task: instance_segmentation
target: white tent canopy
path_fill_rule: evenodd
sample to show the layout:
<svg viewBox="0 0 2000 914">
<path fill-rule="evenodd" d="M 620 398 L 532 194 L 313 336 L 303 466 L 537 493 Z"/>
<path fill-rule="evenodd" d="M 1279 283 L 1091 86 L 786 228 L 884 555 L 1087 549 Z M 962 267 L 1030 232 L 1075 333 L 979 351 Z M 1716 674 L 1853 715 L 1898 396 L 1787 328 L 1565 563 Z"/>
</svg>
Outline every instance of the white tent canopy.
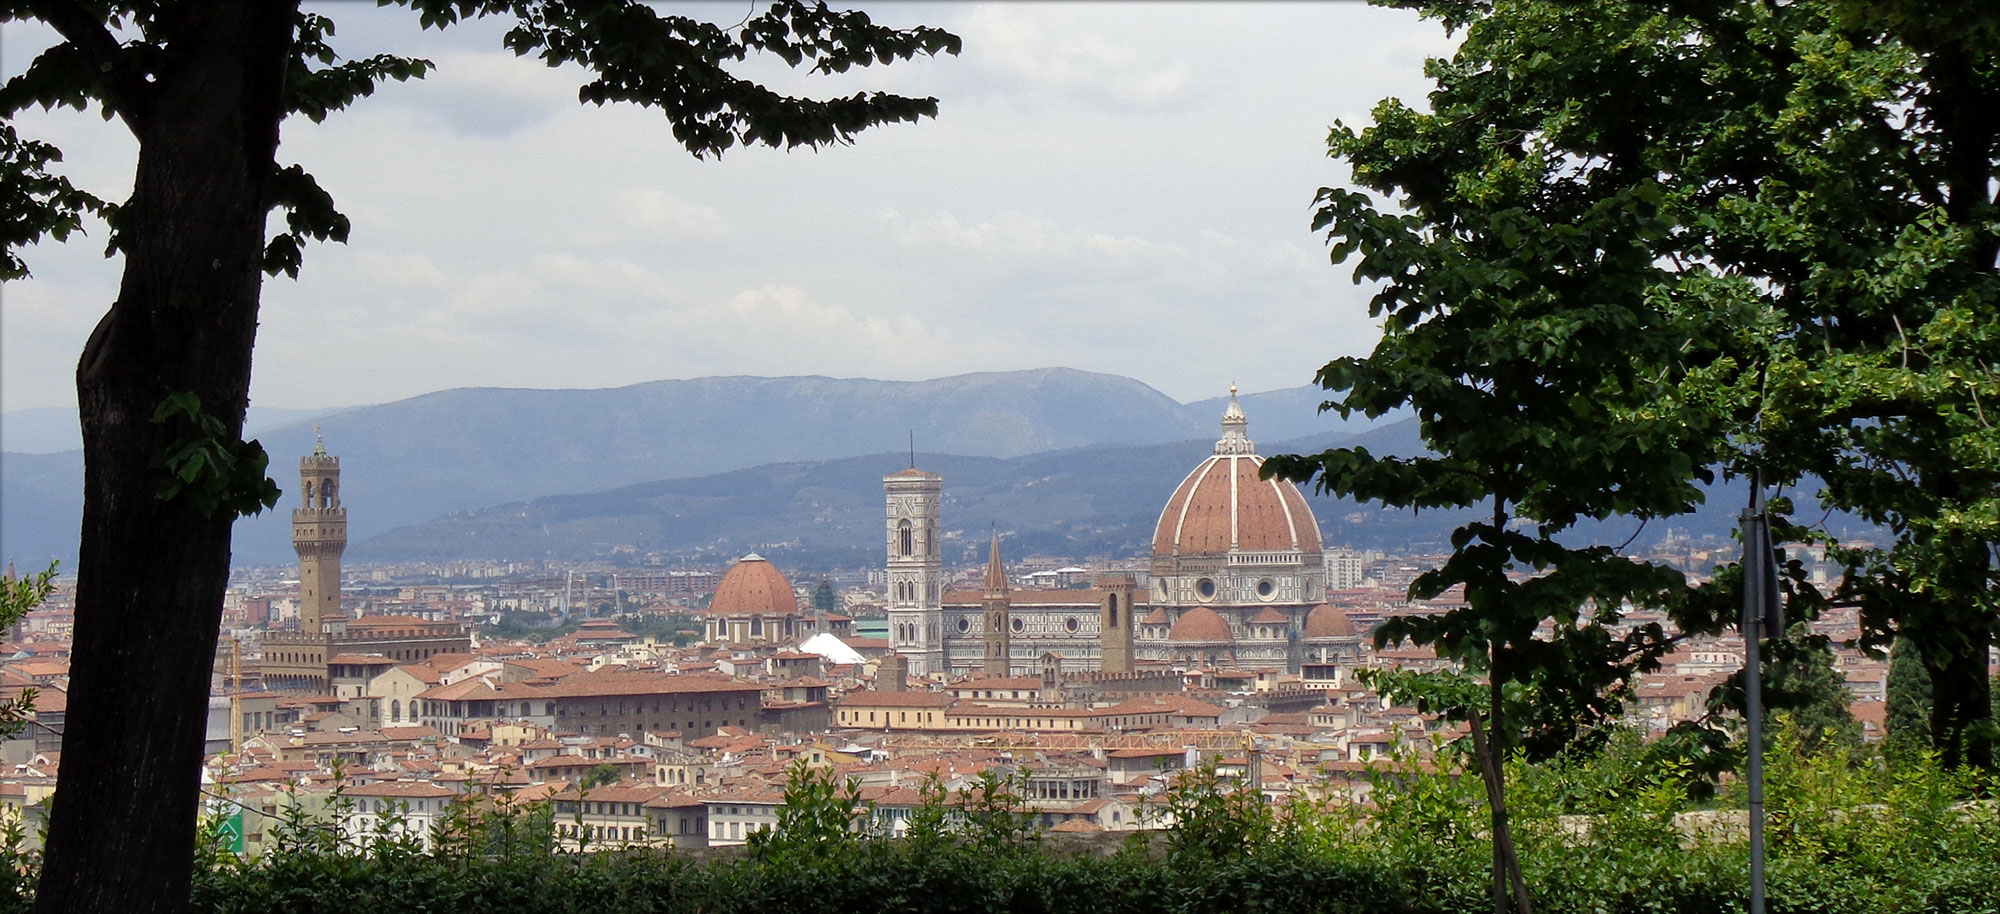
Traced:
<svg viewBox="0 0 2000 914">
<path fill-rule="evenodd" d="M 864 662 L 864 657 L 831 633 L 823 632 L 810 637 L 798 647 L 803 652 L 816 654 L 836 664 L 859 664 Z"/>
</svg>

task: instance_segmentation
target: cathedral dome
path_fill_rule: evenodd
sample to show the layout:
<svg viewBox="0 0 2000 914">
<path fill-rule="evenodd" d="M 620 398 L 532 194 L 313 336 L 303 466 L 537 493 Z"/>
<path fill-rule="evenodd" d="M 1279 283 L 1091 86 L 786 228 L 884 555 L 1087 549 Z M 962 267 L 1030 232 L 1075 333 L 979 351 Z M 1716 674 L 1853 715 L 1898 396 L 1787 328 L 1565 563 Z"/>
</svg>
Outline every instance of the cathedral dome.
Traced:
<svg viewBox="0 0 2000 914">
<path fill-rule="evenodd" d="M 1281 552 L 1316 553 L 1323 550 L 1316 519 L 1301 493 L 1289 482 L 1257 478 L 1263 460 L 1246 434 L 1247 422 L 1231 388 L 1231 399 L 1222 421 L 1223 434 L 1212 455 L 1195 468 L 1173 493 L 1157 522 L 1153 555 L 1223 555 L 1240 552 Z"/>
<path fill-rule="evenodd" d="M 799 612 L 796 597 L 788 581 L 769 561 L 754 553 L 744 557 L 731 567 L 719 583 L 710 604 L 710 611 L 715 614 L 732 616 L 793 614 Z"/>
<path fill-rule="evenodd" d="M 1353 638 L 1358 636 L 1352 622 L 1343 610 L 1329 604 L 1323 604 L 1314 608 L 1308 616 L 1304 628 L 1304 637 L 1308 640 Z"/>
<path fill-rule="evenodd" d="M 1233 636 L 1227 623 L 1218 613 L 1204 607 L 1197 607 L 1186 612 L 1172 625 L 1167 637 L 1169 642 L 1181 643 L 1230 642 Z"/>
</svg>

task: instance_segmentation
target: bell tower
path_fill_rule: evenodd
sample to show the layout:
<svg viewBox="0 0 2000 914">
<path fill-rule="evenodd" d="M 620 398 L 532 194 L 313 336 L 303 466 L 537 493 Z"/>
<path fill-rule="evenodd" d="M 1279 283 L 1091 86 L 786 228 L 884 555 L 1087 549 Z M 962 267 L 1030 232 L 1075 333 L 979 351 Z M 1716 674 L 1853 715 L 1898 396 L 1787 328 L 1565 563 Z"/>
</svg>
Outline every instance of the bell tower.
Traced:
<svg viewBox="0 0 2000 914">
<path fill-rule="evenodd" d="M 1131 573 L 1100 574 L 1098 583 L 1101 642 L 1100 669 L 1105 672 L 1127 673 L 1135 671 L 1136 661 L 1133 639 L 1134 620 L 1132 610 L 1132 603 L 1135 586 Z"/>
<path fill-rule="evenodd" d="M 327 453 L 315 427 L 316 444 L 313 453 L 300 459 L 302 505 L 292 511 L 292 539 L 300 564 L 300 625 L 302 633 L 309 635 L 323 633 L 326 619 L 341 614 L 341 557 L 347 542 L 346 512 L 340 501 L 340 459 Z"/>
<path fill-rule="evenodd" d="M 913 467 L 884 477 L 886 506 L 887 606 L 892 650 L 908 660 L 909 673 L 918 676 L 946 672 L 943 644 L 943 576 L 939 530 L 942 485 L 940 476 Z"/>
<path fill-rule="evenodd" d="M 997 530 L 993 536 L 989 559 L 982 590 L 983 634 L 983 654 L 982 675 L 991 678 L 1011 676 L 1010 602 L 1008 585 L 1002 561 Z"/>
</svg>

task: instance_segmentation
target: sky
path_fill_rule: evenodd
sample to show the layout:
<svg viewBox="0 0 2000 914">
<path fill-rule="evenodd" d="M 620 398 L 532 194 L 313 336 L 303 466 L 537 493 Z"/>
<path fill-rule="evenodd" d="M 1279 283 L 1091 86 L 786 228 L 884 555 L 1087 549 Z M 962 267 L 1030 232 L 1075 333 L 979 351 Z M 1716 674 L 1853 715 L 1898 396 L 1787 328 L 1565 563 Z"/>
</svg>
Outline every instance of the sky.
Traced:
<svg viewBox="0 0 2000 914">
<path fill-rule="evenodd" d="M 757 60 L 743 72 L 794 94 L 836 95 L 871 89 L 940 98 L 939 118 L 866 130 L 850 145 L 807 152 L 735 148 L 718 160 L 698 161 L 674 143 L 663 115 L 646 108 L 578 104 L 582 69 L 552 69 L 501 49 L 501 21 L 421 32 L 412 12 L 353 3 L 308 5 L 339 24 L 332 45 L 347 57 L 389 52 L 432 59 L 438 69 L 421 82 L 390 84 L 319 126 L 299 117 L 285 125 L 278 158 L 310 170 L 354 223 L 349 243 L 308 246 L 300 279 L 266 279 L 251 395 L 256 406 L 301 409 L 380 403 L 454 387 L 594 388 L 715 375 L 818 375 L 915 380 L 972 372 L 1062 366 L 1132 376 L 1181 401 L 1306 384 L 1329 358 L 1366 353 L 1377 336 L 1360 287 L 1310 228 L 1315 190 L 1344 181 L 1345 169 L 1324 154 L 1330 124 L 1360 125 L 1385 96 L 1422 105 L 1424 60 L 1454 46 L 1437 23 L 1356 3 L 897 3 L 864 4 L 881 23 L 942 26 L 964 39 L 963 54 L 817 78 Z M 0 287 L 0 410 L 73 406 L 76 355 L 116 291 L 119 263 L 102 259 L 103 226 L 83 237 L 24 251 L 33 278 Z M 136 146 L 117 122 L 66 111 L 17 117 L 21 132 L 62 146 L 71 179 L 111 200 L 128 194 Z M 0 75 L 16 74 L 54 35 L 31 22 L 0 30 Z M 753 5 L 726 2 L 689 13 L 731 24 Z"/>
</svg>

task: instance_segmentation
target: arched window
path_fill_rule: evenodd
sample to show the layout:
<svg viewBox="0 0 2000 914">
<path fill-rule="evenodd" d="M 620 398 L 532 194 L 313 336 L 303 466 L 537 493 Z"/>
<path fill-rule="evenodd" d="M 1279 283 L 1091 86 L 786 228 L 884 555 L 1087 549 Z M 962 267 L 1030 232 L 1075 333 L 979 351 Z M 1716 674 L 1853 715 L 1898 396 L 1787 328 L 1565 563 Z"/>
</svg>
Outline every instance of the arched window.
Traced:
<svg viewBox="0 0 2000 914">
<path fill-rule="evenodd" d="M 391 720 L 400 722 L 402 718 L 402 708 L 400 700 L 392 700 L 391 707 Z"/>
<path fill-rule="evenodd" d="M 1108 596 L 1109 622 L 1111 626 L 1115 627 L 1119 625 L 1119 597 L 1115 592 Z"/>
<path fill-rule="evenodd" d="M 913 528 L 911 522 L 903 519 L 899 524 L 899 555 L 908 556 L 913 553 Z"/>
</svg>

